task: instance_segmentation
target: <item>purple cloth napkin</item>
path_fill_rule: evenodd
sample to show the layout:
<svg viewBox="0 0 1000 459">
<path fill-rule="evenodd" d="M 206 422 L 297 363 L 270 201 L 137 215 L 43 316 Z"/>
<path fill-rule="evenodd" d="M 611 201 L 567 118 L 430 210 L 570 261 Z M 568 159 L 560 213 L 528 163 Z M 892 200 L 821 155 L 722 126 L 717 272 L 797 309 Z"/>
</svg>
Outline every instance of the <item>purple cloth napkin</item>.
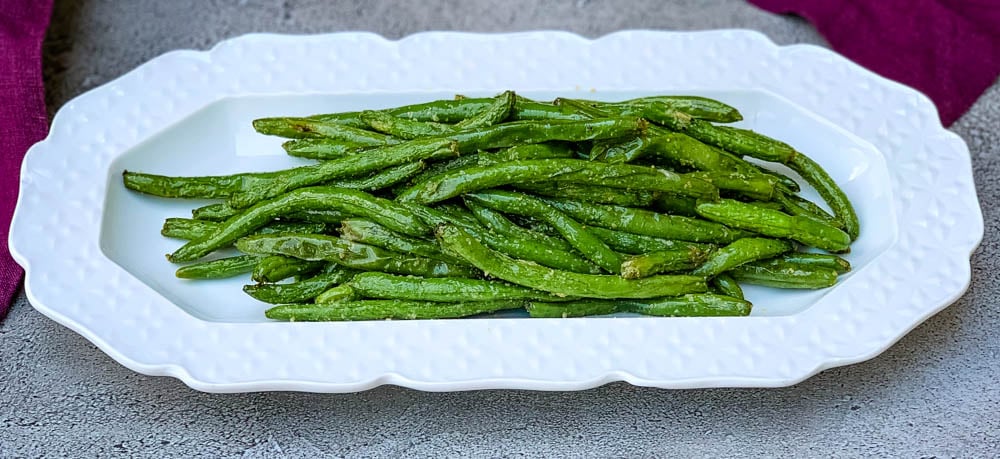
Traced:
<svg viewBox="0 0 1000 459">
<path fill-rule="evenodd" d="M 42 77 L 41 47 L 51 14 L 52 0 L 0 0 L 0 241 L 0 319 L 4 318 L 21 281 L 24 270 L 12 260 L 7 243 L 10 224 L 18 192 L 19 174 L 22 158 L 27 149 L 46 135 L 48 126 Z"/>
<path fill-rule="evenodd" d="M 937 106 L 942 121 L 946 127 L 960 117 L 997 78 L 1000 73 L 1000 0 L 749 0 L 759 7 L 775 13 L 793 13 L 808 19 L 837 51 L 872 71 L 920 90 L 932 99 Z"/>
</svg>

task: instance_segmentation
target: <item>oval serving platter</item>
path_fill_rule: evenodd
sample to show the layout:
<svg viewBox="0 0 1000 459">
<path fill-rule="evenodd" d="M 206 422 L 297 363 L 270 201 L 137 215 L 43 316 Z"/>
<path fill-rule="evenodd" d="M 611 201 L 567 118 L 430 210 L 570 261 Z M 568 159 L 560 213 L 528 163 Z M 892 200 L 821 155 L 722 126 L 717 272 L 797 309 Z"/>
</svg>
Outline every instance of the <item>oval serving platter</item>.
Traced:
<svg viewBox="0 0 1000 459">
<path fill-rule="evenodd" d="M 690 33 L 626 31 L 591 40 L 559 31 L 503 34 L 422 33 L 394 42 L 365 32 L 307 36 L 249 35 L 222 42 L 209 51 L 173 51 L 69 102 L 56 114 L 49 136 L 30 149 L 22 166 L 19 198 L 8 242 L 16 259 L 26 270 L 26 292 L 34 308 L 82 335 L 123 365 L 141 373 L 174 376 L 198 390 L 221 392 L 272 390 L 350 392 L 388 384 L 435 391 L 498 388 L 577 390 L 621 380 L 638 385 L 669 388 L 782 386 L 796 383 L 824 369 L 869 359 L 963 294 L 970 281 L 969 257 L 983 236 L 983 221 L 972 179 L 969 154 L 962 140 L 942 127 L 931 101 L 914 90 L 884 79 L 823 48 L 805 45 L 779 47 L 755 31 L 728 30 Z M 755 308 L 748 318 L 648 318 L 527 319 L 511 316 L 458 320 L 333 323 L 276 323 L 263 318 L 264 305 L 240 293 L 241 280 L 190 283 L 174 278 L 174 267 L 162 258 L 178 244 L 158 235 L 164 217 L 185 215 L 194 203 L 161 200 L 126 192 L 119 177 L 123 168 L 170 174 L 220 174 L 249 170 L 270 170 L 301 164 L 280 151 L 280 140 L 254 134 L 252 118 L 386 107 L 462 95 L 487 95 L 507 88 L 540 100 L 565 95 L 610 100 L 653 94 L 687 94 L 714 97 L 740 108 L 746 119 L 738 124 L 784 140 L 821 162 L 857 205 L 864 229 L 848 258 L 856 269 L 824 292 L 787 292 L 747 289 Z"/>
</svg>

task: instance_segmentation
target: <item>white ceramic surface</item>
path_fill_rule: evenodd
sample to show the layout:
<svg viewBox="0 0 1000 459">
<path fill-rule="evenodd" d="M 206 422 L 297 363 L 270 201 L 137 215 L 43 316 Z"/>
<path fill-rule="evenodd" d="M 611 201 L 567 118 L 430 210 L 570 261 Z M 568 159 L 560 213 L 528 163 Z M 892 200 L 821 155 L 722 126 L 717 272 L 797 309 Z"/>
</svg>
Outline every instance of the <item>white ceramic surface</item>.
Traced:
<svg viewBox="0 0 1000 459">
<path fill-rule="evenodd" d="M 11 252 L 27 271 L 26 290 L 33 306 L 88 338 L 119 362 L 142 373 L 171 375 L 202 391 L 290 390 L 340 392 L 360 390 L 387 383 L 432 391 L 488 388 L 581 389 L 617 380 L 658 387 L 777 386 L 795 383 L 823 369 L 870 358 L 962 294 L 970 281 L 968 256 L 982 238 L 983 226 L 965 143 L 941 126 L 931 102 L 915 91 L 879 77 L 822 48 L 807 46 L 777 47 L 760 34 L 744 31 L 681 33 L 634 31 L 617 33 L 593 41 L 558 32 L 481 35 L 430 32 L 395 41 L 360 33 L 307 36 L 250 35 L 227 41 L 206 52 L 180 51 L 160 56 L 124 76 L 71 101 L 56 116 L 49 137 L 29 150 L 22 169 L 21 191 L 10 237 Z M 706 95 L 734 104 L 746 115 L 742 125 L 785 140 L 821 162 L 856 203 L 864 228 L 849 257 L 856 269 L 827 291 L 803 292 L 747 288 L 755 307 L 752 318 L 664 318 L 632 317 L 547 320 L 496 318 L 470 320 L 307 324 L 271 323 L 260 315 L 266 306 L 240 293 L 242 281 L 182 282 L 173 276 L 174 267 L 162 258 L 178 244 L 157 234 L 164 217 L 185 215 L 199 203 L 162 200 L 126 192 L 119 181 L 123 168 L 168 174 L 211 174 L 280 168 L 299 163 L 281 153 L 280 140 L 255 134 L 248 121 L 260 116 L 325 112 L 391 106 L 463 94 L 490 94 L 507 87 L 538 99 L 564 95 L 611 99 L 663 93 Z"/>
</svg>

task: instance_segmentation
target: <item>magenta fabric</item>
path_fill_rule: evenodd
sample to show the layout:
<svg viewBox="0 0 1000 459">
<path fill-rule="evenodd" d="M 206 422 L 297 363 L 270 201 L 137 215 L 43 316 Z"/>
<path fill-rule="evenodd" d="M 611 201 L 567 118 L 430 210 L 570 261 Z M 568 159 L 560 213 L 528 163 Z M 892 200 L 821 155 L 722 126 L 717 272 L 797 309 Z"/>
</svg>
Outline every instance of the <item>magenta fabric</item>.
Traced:
<svg viewBox="0 0 1000 459">
<path fill-rule="evenodd" d="M 916 88 L 931 98 L 937 106 L 943 124 L 948 126 L 965 113 L 986 89 L 993 84 L 1000 72 L 1000 0 L 749 0 L 759 7 L 775 13 L 792 13 L 808 19 L 837 51 L 861 65 L 883 76 Z"/>
<path fill-rule="evenodd" d="M 34 143 L 45 137 L 48 126 L 42 77 L 41 47 L 51 15 L 52 0 L 0 0 L 0 241 L 0 320 L 5 316 L 22 279 L 23 271 L 12 259 L 7 242 L 11 218 L 17 198 L 20 167 L 24 153 Z"/>
</svg>

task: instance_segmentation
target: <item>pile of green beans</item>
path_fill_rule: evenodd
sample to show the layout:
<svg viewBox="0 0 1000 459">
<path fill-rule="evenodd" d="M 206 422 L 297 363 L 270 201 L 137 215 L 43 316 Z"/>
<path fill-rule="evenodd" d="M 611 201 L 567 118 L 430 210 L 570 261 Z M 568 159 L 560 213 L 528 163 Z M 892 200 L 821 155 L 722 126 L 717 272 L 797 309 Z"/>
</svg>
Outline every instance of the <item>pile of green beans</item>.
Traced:
<svg viewBox="0 0 1000 459">
<path fill-rule="evenodd" d="M 519 309 L 536 318 L 562 318 L 626 313 L 657 316 L 746 316 L 752 311 L 740 283 L 792 289 L 818 289 L 832 286 L 851 266 L 843 255 L 860 233 L 859 219 L 845 193 L 817 163 L 792 146 L 750 130 L 721 125 L 743 120 L 737 109 L 716 100 L 691 96 L 656 96 L 613 102 L 560 98 L 550 102 L 532 101 L 508 91 L 491 98 L 455 98 L 387 109 L 253 120 L 258 133 L 290 139 L 281 146 L 288 155 L 317 160 L 315 164 L 285 170 L 214 176 L 178 177 L 124 171 L 124 186 L 136 192 L 167 198 L 217 200 L 192 210 L 192 216 L 167 218 L 161 235 L 187 241 L 166 258 L 181 265 L 175 274 L 184 279 L 216 279 L 243 275 L 255 282 L 243 288 L 252 298 L 272 305 L 265 313 L 267 318 L 289 321 L 321 321 L 458 318 Z M 786 165 L 822 196 L 826 207 L 802 198 L 798 181 L 760 165 L 761 161 Z M 237 254 L 220 258 L 219 251 Z"/>
</svg>

